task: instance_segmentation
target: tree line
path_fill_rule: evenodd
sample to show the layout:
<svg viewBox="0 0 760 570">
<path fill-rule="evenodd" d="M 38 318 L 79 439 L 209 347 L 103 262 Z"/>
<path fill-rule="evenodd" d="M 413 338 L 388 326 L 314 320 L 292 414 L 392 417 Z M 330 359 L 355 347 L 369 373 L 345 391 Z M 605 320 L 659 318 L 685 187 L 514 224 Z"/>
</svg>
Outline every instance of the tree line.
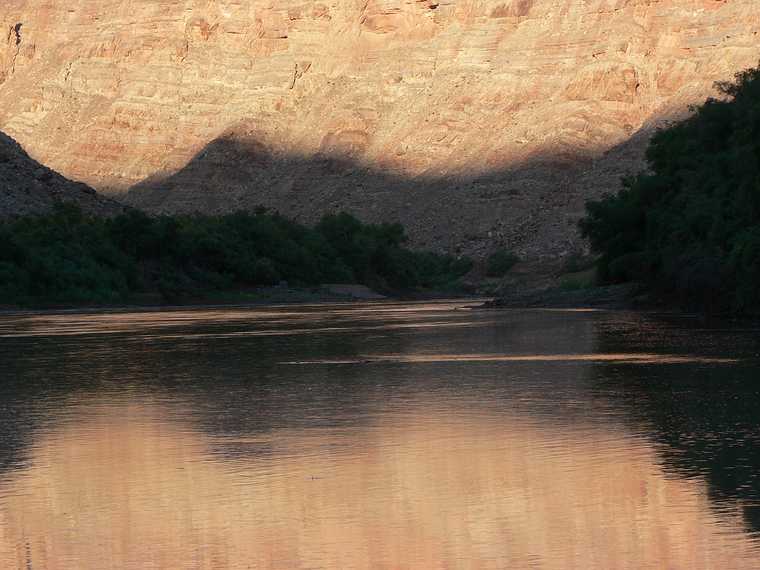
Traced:
<svg viewBox="0 0 760 570">
<path fill-rule="evenodd" d="M 587 216 L 580 222 L 581 231 L 600 255 L 598 267 L 601 279 L 608 283 L 636 281 L 661 298 L 692 309 L 760 315 L 760 67 L 739 73 L 734 82 L 717 84 L 723 97 L 709 100 L 695 109 L 692 116 L 657 132 L 647 150 L 648 171 L 623 180 L 623 187 L 618 193 L 587 204 Z"/>
<path fill-rule="evenodd" d="M 262 209 L 217 216 L 196 215 L 152 217 L 134 209 L 112 218 L 93 217 L 70 203 L 58 203 L 49 214 L 0 221 L 0 305 L 32 305 L 42 303 L 103 304 L 128 302 L 138 293 L 155 293 L 168 303 L 213 292 L 276 285 L 286 280 L 291 287 L 318 285 L 322 283 L 359 283 L 384 291 L 405 291 L 449 287 L 472 268 L 469 259 L 407 249 L 405 230 L 400 224 L 366 224 L 345 213 L 325 216 L 315 227 L 308 227 Z"/>
</svg>

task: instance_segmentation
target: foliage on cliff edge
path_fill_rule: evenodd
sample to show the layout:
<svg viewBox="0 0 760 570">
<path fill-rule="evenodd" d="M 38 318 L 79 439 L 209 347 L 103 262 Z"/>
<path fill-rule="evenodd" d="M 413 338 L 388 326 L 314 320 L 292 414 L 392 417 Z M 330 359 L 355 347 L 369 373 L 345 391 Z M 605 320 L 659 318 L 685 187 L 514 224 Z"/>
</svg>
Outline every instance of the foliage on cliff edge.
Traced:
<svg viewBox="0 0 760 570">
<path fill-rule="evenodd" d="M 594 250 L 600 253 L 600 276 L 607 282 L 640 281 L 656 293 L 689 308 L 711 311 L 731 311 L 747 314 L 760 314 L 760 67 L 739 73 L 735 82 L 717 85 L 724 98 L 708 100 L 689 118 L 660 131 L 654 136 L 647 152 L 649 171 L 624 180 L 620 193 L 587 204 L 587 217 L 581 221 L 581 232 L 589 239 Z"/>
</svg>

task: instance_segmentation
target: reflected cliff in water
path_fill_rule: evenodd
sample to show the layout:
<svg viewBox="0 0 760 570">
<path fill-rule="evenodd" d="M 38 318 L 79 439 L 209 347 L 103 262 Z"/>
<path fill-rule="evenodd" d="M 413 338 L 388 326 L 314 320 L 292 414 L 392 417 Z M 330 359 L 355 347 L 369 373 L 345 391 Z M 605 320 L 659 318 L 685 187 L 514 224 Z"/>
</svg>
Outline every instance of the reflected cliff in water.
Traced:
<svg viewBox="0 0 760 570">
<path fill-rule="evenodd" d="M 757 382 L 760 353 L 760 328 L 716 323 L 706 326 L 694 318 L 690 324 L 680 320 L 653 320 L 630 317 L 626 322 L 603 326 L 598 336 L 599 350 L 605 352 L 633 344 L 641 347 L 656 346 L 663 350 L 689 350 L 715 356 L 744 356 L 745 360 L 728 367 L 694 366 L 685 373 L 654 366 L 644 374 L 635 368 L 603 364 L 597 366 L 597 391 L 619 403 L 638 430 L 644 431 L 657 447 L 667 470 L 686 478 L 699 477 L 706 481 L 711 501 L 716 506 L 740 504 L 749 530 L 760 533 L 760 388 Z"/>
<path fill-rule="evenodd" d="M 760 349 L 757 330 L 707 328 L 695 322 L 619 313 L 548 311 L 473 311 L 449 303 L 383 304 L 372 305 L 7 317 L 0 326 L 0 356 L 3 362 L 0 476 L 0 566 L 4 568 L 452 568 L 754 568 L 760 551 L 754 507 L 759 489 L 752 473 L 760 465 L 752 420 L 760 409 L 755 383 Z"/>
</svg>

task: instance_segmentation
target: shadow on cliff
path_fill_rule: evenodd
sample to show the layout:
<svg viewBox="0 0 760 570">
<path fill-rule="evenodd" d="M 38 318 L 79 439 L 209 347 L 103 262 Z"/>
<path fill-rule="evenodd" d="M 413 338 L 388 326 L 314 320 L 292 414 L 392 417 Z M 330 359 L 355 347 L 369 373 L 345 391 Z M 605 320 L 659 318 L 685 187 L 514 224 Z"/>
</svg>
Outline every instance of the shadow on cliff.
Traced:
<svg viewBox="0 0 760 570">
<path fill-rule="evenodd" d="M 370 167 L 357 158 L 341 158 L 328 154 L 305 156 L 273 152 L 264 144 L 252 138 L 222 137 L 210 143 L 179 171 L 166 177 L 149 179 L 133 187 L 121 199 L 128 204 L 155 213 L 221 213 L 265 207 L 306 223 L 316 222 L 325 212 L 348 211 L 369 222 L 391 221 L 403 223 L 414 247 L 479 256 L 498 247 L 507 247 L 527 259 L 558 259 L 581 248 L 575 226 L 583 214 L 585 201 L 618 188 L 620 177 L 639 171 L 643 166 L 643 154 L 652 130 L 642 130 L 624 143 L 594 158 L 574 158 L 568 153 L 537 156 L 520 164 L 477 174 L 451 175 L 433 172 L 414 177 L 401 172 Z"/>
<path fill-rule="evenodd" d="M 0 219 L 22 215 L 33 215 L 49 211 L 56 201 L 70 201 L 76 203 L 84 210 L 99 215 L 113 215 L 123 211 L 123 206 L 104 196 L 97 194 L 95 190 L 83 183 L 72 181 L 33 159 L 15 139 L 0 131 Z"/>
</svg>

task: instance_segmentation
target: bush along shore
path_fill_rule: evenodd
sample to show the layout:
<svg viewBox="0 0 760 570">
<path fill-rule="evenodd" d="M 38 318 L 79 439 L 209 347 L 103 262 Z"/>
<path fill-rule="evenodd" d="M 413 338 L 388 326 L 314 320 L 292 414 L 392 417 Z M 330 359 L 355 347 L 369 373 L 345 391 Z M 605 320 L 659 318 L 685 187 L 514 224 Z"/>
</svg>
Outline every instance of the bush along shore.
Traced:
<svg viewBox="0 0 760 570">
<path fill-rule="evenodd" d="M 326 216 L 313 228 L 262 210 L 217 216 L 150 216 L 135 210 L 110 218 L 89 217 L 73 204 L 60 203 L 47 215 L 9 219 L 0 222 L 0 305 L 8 306 L 93 305 L 126 304 L 150 297 L 168 304 L 210 298 L 235 298 L 233 292 L 273 286 L 286 282 L 293 288 L 315 286 L 324 283 L 358 283 L 386 293 L 418 292 L 424 290 L 453 290 L 472 265 L 469 259 L 411 250 L 404 246 L 406 239 L 403 227 L 397 224 L 365 224 L 345 213 Z"/>
<path fill-rule="evenodd" d="M 739 74 L 735 82 L 718 85 L 724 98 L 708 100 L 689 118 L 658 132 L 653 138 L 647 152 L 649 171 L 625 180 L 621 192 L 587 204 L 587 216 L 581 222 L 581 230 L 599 256 L 599 278 L 605 283 L 639 282 L 653 295 L 683 308 L 748 315 L 760 315 L 760 67 Z"/>
</svg>

